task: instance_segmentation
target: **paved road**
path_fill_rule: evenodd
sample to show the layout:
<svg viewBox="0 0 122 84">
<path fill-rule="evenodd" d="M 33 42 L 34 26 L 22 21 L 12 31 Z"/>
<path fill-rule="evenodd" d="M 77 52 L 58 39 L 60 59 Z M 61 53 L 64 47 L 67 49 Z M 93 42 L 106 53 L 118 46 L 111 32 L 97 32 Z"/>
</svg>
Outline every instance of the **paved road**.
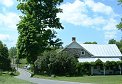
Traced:
<svg viewBox="0 0 122 84">
<path fill-rule="evenodd" d="M 33 78 L 29 77 L 32 75 L 28 72 L 26 71 L 28 70 L 22 69 L 19 68 L 18 70 L 20 73 L 20 75 L 18 76 L 14 76 L 17 78 L 24 80 L 26 80 L 33 83 L 34 84 L 91 84 L 89 83 L 83 83 L 73 82 L 59 81 L 55 80 L 41 79 L 37 78 Z"/>
</svg>

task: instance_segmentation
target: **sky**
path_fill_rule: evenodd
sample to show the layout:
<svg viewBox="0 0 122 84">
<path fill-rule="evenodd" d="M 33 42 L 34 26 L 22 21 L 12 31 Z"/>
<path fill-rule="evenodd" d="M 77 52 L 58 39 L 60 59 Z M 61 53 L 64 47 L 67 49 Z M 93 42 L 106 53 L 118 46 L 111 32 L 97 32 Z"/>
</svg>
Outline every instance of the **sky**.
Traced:
<svg viewBox="0 0 122 84">
<path fill-rule="evenodd" d="M 64 46 L 68 45 L 72 41 L 72 37 L 76 37 L 76 41 L 81 44 L 82 43 L 87 42 L 91 42 L 95 41 L 99 44 L 107 44 L 109 39 L 115 39 L 119 41 L 120 40 L 122 36 L 122 32 L 116 28 L 116 26 L 120 21 L 121 16 L 122 18 L 122 6 L 118 5 L 118 4 L 117 0 L 64 0 L 64 1 L 59 7 L 63 9 L 63 13 L 61 13 L 57 14 L 57 17 L 59 17 L 64 29 L 56 30 L 57 32 L 57 37 L 62 39 L 63 45 Z M 18 24 L 20 20 L 19 15 L 20 17 L 21 13 L 16 7 L 18 3 L 16 0 L 0 0 L 0 39 L 3 43 L 7 45 L 8 48 L 15 46 L 16 46 L 18 35 L 17 27 L 16 24 Z"/>
</svg>

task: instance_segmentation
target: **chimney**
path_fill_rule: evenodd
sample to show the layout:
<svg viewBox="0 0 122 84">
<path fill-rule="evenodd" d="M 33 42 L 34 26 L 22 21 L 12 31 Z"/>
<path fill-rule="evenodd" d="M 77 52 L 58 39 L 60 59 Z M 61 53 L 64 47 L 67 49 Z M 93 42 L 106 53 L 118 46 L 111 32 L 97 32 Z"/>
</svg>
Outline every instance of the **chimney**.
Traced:
<svg viewBox="0 0 122 84">
<path fill-rule="evenodd" d="M 74 37 L 72 37 L 72 42 L 76 42 L 76 38 Z"/>
</svg>

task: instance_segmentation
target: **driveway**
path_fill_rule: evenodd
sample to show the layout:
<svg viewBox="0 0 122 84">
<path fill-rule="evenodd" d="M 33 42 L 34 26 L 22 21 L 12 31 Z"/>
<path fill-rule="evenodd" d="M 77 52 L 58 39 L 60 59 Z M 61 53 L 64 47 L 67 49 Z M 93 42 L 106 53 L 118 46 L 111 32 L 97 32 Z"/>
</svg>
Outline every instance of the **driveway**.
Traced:
<svg viewBox="0 0 122 84">
<path fill-rule="evenodd" d="M 19 70 L 20 74 L 19 76 L 14 76 L 17 78 L 31 82 L 34 84 L 91 84 L 89 83 L 83 83 L 73 82 L 61 81 L 55 80 L 43 79 L 37 78 L 33 78 L 29 77 L 32 75 L 26 70 L 24 69 L 20 69 L 19 67 L 18 72 Z"/>
</svg>

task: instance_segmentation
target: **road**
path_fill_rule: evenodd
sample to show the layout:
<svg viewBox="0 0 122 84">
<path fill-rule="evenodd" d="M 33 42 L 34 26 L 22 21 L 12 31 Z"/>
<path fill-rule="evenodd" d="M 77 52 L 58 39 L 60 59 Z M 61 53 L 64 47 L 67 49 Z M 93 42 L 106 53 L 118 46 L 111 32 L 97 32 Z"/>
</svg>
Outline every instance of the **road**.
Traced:
<svg viewBox="0 0 122 84">
<path fill-rule="evenodd" d="M 63 81 L 53 80 L 45 79 L 35 78 L 29 77 L 32 75 L 25 69 L 20 69 L 19 67 L 18 72 L 19 70 L 20 74 L 19 76 L 14 76 L 17 78 L 31 82 L 34 84 L 91 84 L 89 83 L 85 83 L 71 82 Z"/>
</svg>

